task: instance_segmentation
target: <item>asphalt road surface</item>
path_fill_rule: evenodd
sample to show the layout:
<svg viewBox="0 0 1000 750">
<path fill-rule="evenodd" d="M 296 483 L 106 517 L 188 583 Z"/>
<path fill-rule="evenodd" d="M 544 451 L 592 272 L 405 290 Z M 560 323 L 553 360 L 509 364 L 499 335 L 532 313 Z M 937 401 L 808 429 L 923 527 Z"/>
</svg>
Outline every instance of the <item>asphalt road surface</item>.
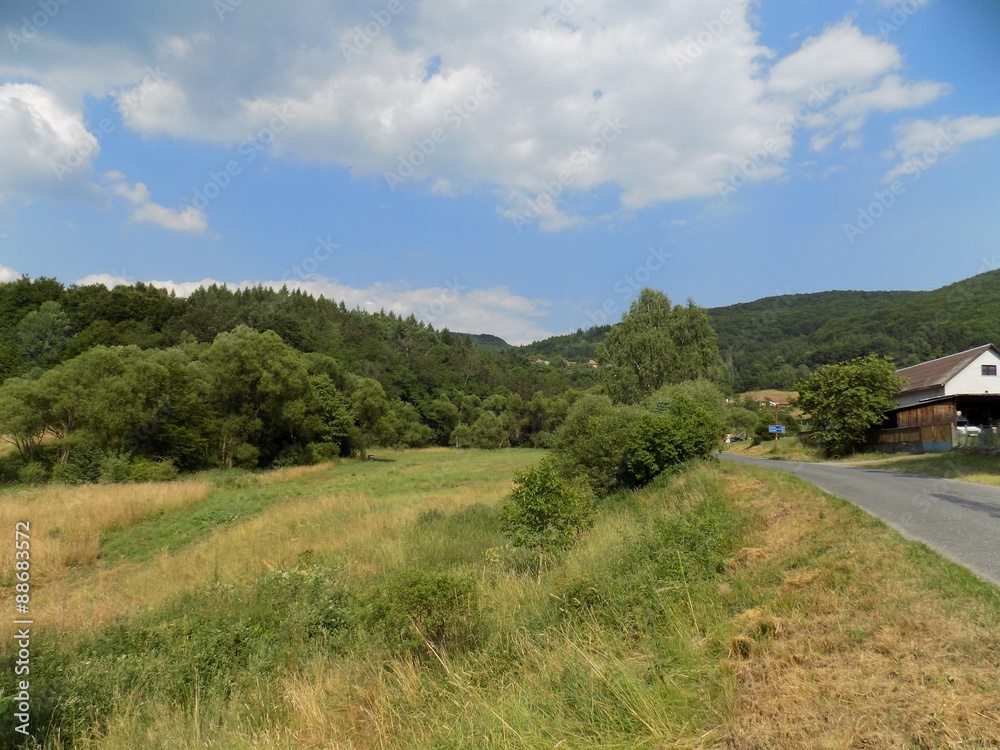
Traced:
<svg viewBox="0 0 1000 750">
<path fill-rule="evenodd" d="M 1000 586 L 1000 488 L 960 481 L 870 468 L 827 464 L 769 460 L 720 453 L 722 460 L 746 463 L 795 474 L 829 493 L 847 500 L 886 522 L 906 537 L 923 543 L 982 578 Z"/>
</svg>

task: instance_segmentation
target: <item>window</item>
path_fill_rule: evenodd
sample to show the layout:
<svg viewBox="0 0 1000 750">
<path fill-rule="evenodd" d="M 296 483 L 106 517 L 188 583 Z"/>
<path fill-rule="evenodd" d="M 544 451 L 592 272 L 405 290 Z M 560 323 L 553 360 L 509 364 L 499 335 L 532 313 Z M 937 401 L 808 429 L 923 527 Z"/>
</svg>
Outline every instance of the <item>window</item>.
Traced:
<svg viewBox="0 0 1000 750">
<path fill-rule="evenodd" d="M 997 376 L 997 365 L 981 365 L 981 376 Z"/>
</svg>

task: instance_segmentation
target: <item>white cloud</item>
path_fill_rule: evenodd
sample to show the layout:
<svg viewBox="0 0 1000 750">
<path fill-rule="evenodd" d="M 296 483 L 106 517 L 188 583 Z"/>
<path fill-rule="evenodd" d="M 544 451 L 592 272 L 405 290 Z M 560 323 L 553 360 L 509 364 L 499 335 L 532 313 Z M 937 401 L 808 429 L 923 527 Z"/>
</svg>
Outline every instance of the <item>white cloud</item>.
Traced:
<svg viewBox="0 0 1000 750">
<path fill-rule="evenodd" d="M 625 214 L 661 202 L 717 195 L 719 185 L 766 147 L 767 154 L 746 181 L 782 178 L 800 127 L 825 130 L 817 144 L 850 125 L 859 127 L 869 111 L 917 107 L 941 94 L 942 85 L 901 79 L 902 55 L 892 43 L 865 34 L 848 20 L 827 29 L 781 60 L 761 43 L 750 3 L 710 0 L 698 3 L 598 0 L 527 0 L 517 3 L 453 0 L 406 4 L 395 14 L 383 0 L 348 5 L 302 0 L 278 14 L 246 2 L 219 19 L 199 0 L 179 0 L 161 9 L 149 29 L 132 21 L 102 32 L 99 43 L 60 27 L 69 41 L 41 41 L 24 55 L 39 53 L 40 62 L 15 68 L 0 63 L 0 75 L 31 74 L 50 87 L 77 85 L 78 96 L 115 96 L 126 126 L 144 135 L 189 138 L 235 148 L 250 139 L 286 159 L 351 166 L 353 176 L 389 177 L 395 189 L 423 189 L 442 196 L 492 189 L 502 216 L 533 221 L 544 231 L 558 231 L 600 218 L 580 211 L 578 198 L 602 186 Z M 149 208 L 138 219 L 198 232 L 199 215 L 176 216 Z M 824 101 L 790 128 L 783 127 L 817 89 Z M 106 59 L 106 79 L 101 82 L 99 47 Z"/>
<path fill-rule="evenodd" d="M 813 89 L 835 89 L 863 85 L 901 66 L 902 58 L 896 47 L 873 36 L 866 36 L 853 24 L 845 21 L 824 31 L 820 36 L 808 38 L 798 50 L 776 63 L 770 71 L 769 82 L 773 91 L 805 96 Z"/>
<path fill-rule="evenodd" d="M 947 92 L 950 88 L 945 84 L 928 81 L 907 83 L 898 75 L 892 74 L 885 77 L 876 88 L 866 91 L 861 91 L 847 95 L 831 108 L 833 116 L 845 119 L 864 115 L 875 110 L 886 112 L 916 108 L 931 103 Z"/>
<path fill-rule="evenodd" d="M 0 199 L 20 198 L 25 200 L 39 195 L 54 197 L 79 197 L 93 193 L 89 180 L 92 172 L 92 160 L 101 151 L 98 139 L 88 131 L 79 112 L 74 112 L 43 87 L 32 84 L 2 84 L 0 88 Z"/>
<path fill-rule="evenodd" d="M 936 164 L 940 159 L 955 153 L 964 145 L 975 141 L 994 137 L 1000 133 L 1000 117 L 983 117 L 974 115 L 957 118 L 943 117 L 936 120 L 915 120 L 897 126 L 894 131 L 894 147 L 882 155 L 888 159 L 897 159 L 897 163 L 883 178 L 883 182 L 890 182 L 904 174 L 917 174 Z"/>
<path fill-rule="evenodd" d="M 164 229 L 201 234 L 207 229 L 207 218 L 204 212 L 191 206 L 175 209 L 168 208 L 151 201 L 149 191 L 146 185 L 140 182 L 130 187 L 120 172 L 111 172 L 104 176 L 112 191 L 132 205 L 131 219 L 138 223 L 151 223 Z"/>
<path fill-rule="evenodd" d="M 0 283 L 16 281 L 21 278 L 21 274 L 9 267 L 0 264 Z"/>
<path fill-rule="evenodd" d="M 103 274 L 91 274 L 76 280 L 72 283 L 77 286 L 103 285 L 109 289 L 112 289 L 118 286 L 129 286 L 133 283 L 123 277 L 111 274 L 101 273 Z"/>
</svg>

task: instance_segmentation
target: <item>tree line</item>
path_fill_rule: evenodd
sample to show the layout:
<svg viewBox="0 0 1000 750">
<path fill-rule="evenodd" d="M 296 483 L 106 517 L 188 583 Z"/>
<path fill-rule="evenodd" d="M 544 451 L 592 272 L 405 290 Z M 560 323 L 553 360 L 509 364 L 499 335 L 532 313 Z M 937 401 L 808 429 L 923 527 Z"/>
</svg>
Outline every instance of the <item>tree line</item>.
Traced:
<svg viewBox="0 0 1000 750">
<path fill-rule="evenodd" d="M 585 393 L 598 391 L 620 403 L 633 404 L 662 385 L 696 377 L 718 378 L 722 368 L 715 337 L 704 311 L 693 305 L 673 307 L 664 294 L 645 289 L 601 352 L 602 368 L 556 368 L 533 364 L 523 353 L 482 350 L 467 337 L 389 312 L 372 314 L 297 291 L 210 286 L 183 298 L 143 283 L 109 289 L 101 285 L 65 287 L 54 279 L 22 279 L 0 285 L 0 434 L 15 447 L 14 457 L 0 460 L 0 477 L 38 481 L 51 476 L 66 481 L 156 476 L 214 466 L 263 467 L 366 453 L 372 446 L 419 447 L 434 445 L 485 448 L 548 445 L 574 405 Z"/>
</svg>

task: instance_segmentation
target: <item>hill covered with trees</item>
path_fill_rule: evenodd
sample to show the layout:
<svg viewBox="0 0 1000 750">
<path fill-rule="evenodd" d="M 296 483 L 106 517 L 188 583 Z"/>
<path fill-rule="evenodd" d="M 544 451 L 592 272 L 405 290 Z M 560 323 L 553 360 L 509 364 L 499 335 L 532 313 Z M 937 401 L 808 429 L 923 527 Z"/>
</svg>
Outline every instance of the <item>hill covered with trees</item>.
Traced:
<svg viewBox="0 0 1000 750">
<path fill-rule="evenodd" d="M 387 312 L 372 314 L 297 291 L 210 286 L 181 298 L 142 283 L 108 289 L 102 285 L 66 287 L 54 279 L 22 279 L 0 285 L 0 436 L 15 444 L 16 454 L 0 467 L 0 480 L 15 478 L 30 463 L 27 479 L 41 480 L 54 471 L 67 481 L 115 474 L 159 475 L 165 462 L 180 470 L 219 465 L 252 467 L 304 461 L 335 455 L 362 454 L 371 446 L 461 445 L 466 446 L 543 445 L 581 392 L 597 383 L 592 368 L 552 368 L 533 364 L 521 353 L 480 348 L 470 338 Z"/>
<path fill-rule="evenodd" d="M 756 301 L 707 309 L 728 371 L 728 383 L 735 391 L 792 387 L 797 380 L 823 364 L 831 364 L 872 353 L 892 357 L 898 366 L 906 366 L 989 342 L 1000 342 L 1000 270 L 982 274 L 932 291 L 836 291 L 768 297 Z M 551 338 L 521 348 L 527 355 L 552 359 L 571 354 L 578 359 L 594 357 L 611 327 L 607 326 Z"/>
</svg>

